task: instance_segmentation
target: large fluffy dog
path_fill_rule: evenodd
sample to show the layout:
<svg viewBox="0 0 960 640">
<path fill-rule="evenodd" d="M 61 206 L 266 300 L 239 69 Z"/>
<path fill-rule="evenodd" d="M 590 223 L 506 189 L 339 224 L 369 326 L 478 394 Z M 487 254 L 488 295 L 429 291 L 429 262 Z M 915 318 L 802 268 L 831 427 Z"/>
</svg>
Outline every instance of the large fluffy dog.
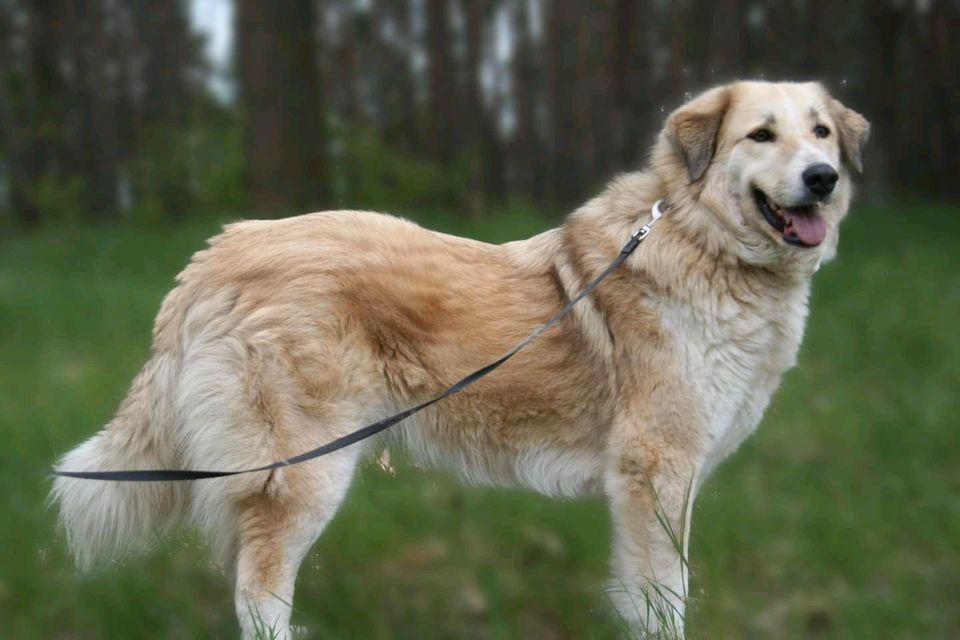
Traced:
<svg viewBox="0 0 960 640">
<path fill-rule="evenodd" d="M 363 453 L 401 446 L 423 462 L 448 467 L 472 482 L 526 486 L 553 496 L 606 495 L 614 516 L 614 602 L 638 633 L 682 625 L 689 515 L 695 493 L 712 469 L 755 429 L 783 373 L 794 364 L 805 321 L 811 277 L 834 253 L 851 195 L 849 170 L 858 169 L 869 123 L 814 84 L 743 82 L 710 90 L 670 114 L 645 171 L 620 177 L 555 229 L 526 240 L 495 246 L 432 232 L 397 218 L 357 211 L 319 213 L 277 221 L 252 221 L 231 225 L 179 275 L 156 320 L 152 354 L 111 423 L 60 461 L 63 469 L 186 468 L 245 468 L 297 454 L 425 398 L 505 351 L 553 313 L 609 263 L 659 198 L 669 203 L 668 212 L 637 252 L 566 319 L 496 373 L 377 439 L 309 463 L 267 473 L 201 482 L 128 484 L 58 479 L 53 489 L 72 548 L 81 566 L 142 542 L 157 530 L 186 517 L 218 542 L 235 584 L 236 607 L 245 636 L 251 636 L 258 621 L 286 632 L 298 565 L 340 505 Z"/>
</svg>

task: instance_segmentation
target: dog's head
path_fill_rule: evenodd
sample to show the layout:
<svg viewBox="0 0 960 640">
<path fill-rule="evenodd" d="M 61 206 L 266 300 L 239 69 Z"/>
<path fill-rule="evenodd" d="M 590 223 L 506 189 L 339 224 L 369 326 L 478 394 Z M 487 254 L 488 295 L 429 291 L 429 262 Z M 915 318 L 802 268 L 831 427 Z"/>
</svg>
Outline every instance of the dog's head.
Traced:
<svg viewBox="0 0 960 640">
<path fill-rule="evenodd" d="M 848 210 L 851 194 L 851 171 L 861 172 L 861 155 L 870 127 L 864 118 L 835 99 L 818 83 L 741 82 L 708 90 L 669 115 L 655 158 L 655 170 L 668 186 L 668 197 L 698 201 L 701 206 L 690 208 L 714 219 L 688 221 L 712 236 L 725 248 L 751 264 L 813 267 L 835 255 L 839 223 Z"/>
</svg>

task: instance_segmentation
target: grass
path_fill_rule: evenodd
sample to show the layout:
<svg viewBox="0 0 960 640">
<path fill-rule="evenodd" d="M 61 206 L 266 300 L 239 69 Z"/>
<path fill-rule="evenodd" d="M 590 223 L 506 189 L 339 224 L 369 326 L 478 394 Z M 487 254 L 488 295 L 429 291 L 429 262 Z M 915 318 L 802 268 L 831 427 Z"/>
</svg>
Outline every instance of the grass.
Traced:
<svg viewBox="0 0 960 640">
<path fill-rule="evenodd" d="M 960 336 L 955 328 L 960 317 L 960 210 L 933 206 L 859 208 L 846 223 L 839 258 L 817 275 L 812 314 L 798 368 L 788 375 L 757 434 L 708 481 L 693 510 L 689 634 L 693 638 L 960 638 L 960 439 Z M 43 507 L 51 462 L 107 421 L 148 352 L 151 320 L 174 275 L 217 225 L 205 220 L 188 226 L 57 229 L 0 241 L 0 476 L 4 491 L 0 543 L 0 638 L 236 637 L 233 603 L 225 580 L 190 533 L 159 544 L 155 551 L 89 577 L 76 576 L 55 525 L 55 514 Z M 311 628 L 313 638 L 614 638 L 620 629 L 603 596 L 611 526 L 600 500 L 556 502 L 527 492 L 462 488 L 445 475 L 399 466 L 395 477 L 370 464 L 358 478 L 346 504 L 302 566 L 293 622 Z M 549 223 L 534 216 L 516 214 L 457 224 L 435 215 L 424 222 L 442 230 L 498 241 L 527 235 Z"/>
</svg>

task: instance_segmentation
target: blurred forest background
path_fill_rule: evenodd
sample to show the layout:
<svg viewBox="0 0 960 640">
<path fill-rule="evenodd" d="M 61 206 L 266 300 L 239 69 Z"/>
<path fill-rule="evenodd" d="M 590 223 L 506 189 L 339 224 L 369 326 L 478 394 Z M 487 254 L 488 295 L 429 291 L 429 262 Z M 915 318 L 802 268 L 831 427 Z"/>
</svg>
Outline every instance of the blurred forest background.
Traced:
<svg viewBox="0 0 960 640">
<path fill-rule="evenodd" d="M 445 208 L 476 216 L 513 199 L 560 211 L 586 198 L 616 172 L 638 168 L 664 115 L 695 91 L 736 77 L 824 80 L 835 94 L 868 116 L 874 126 L 867 176 L 871 197 L 955 198 L 960 192 L 960 6 L 956 0 L 601 0 L 291 0 L 284 2 L 234 1 L 0 0 L 0 220 L 21 228 L 66 221 L 128 219 L 152 221 L 206 213 L 243 212 L 272 216 L 334 207 Z M 227 64 L 212 64 L 192 16 L 202 15 L 207 5 L 225 13 L 233 54 Z"/>
<path fill-rule="evenodd" d="M 639 168 L 663 118 L 690 94 L 732 78 L 818 79 L 875 125 L 854 210 L 844 223 L 838 259 L 817 275 L 799 365 L 787 375 L 759 429 L 705 486 L 694 507 L 688 637 L 801 639 L 960 638 L 960 429 L 960 332 L 960 0 L 135 0 L 0 0 L 0 486 L 4 487 L 0 541 L 0 638 L 229 638 L 237 635 L 230 588 L 196 537 L 185 531 L 142 557 L 111 565 L 93 577 L 78 576 L 46 499 L 50 464 L 106 423 L 149 352 L 151 322 L 176 273 L 222 222 L 240 217 L 273 217 L 333 207 L 371 208 L 402 214 L 431 228 L 495 243 L 525 237 L 548 228 L 617 172 Z M 448 475 L 398 464 L 394 476 L 369 463 L 300 572 L 293 620 L 316 638 L 614 639 L 622 630 L 604 595 L 612 532 L 601 498 L 561 502 L 527 492 L 463 487 Z"/>
</svg>

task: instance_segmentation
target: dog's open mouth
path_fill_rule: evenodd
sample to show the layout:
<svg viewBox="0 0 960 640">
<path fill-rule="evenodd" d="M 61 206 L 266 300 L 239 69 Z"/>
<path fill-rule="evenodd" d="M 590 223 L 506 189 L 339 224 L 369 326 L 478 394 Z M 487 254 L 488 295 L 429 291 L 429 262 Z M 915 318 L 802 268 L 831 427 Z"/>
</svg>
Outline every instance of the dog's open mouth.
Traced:
<svg viewBox="0 0 960 640">
<path fill-rule="evenodd" d="M 792 245 L 803 247 L 815 247 L 822 243 L 826 235 L 827 228 L 826 222 L 820 213 L 817 205 L 810 205 L 791 207 L 780 207 L 771 200 L 759 189 L 754 188 L 753 196 L 759 210 L 770 226 L 782 234 L 784 241 Z"/>
</svg>

